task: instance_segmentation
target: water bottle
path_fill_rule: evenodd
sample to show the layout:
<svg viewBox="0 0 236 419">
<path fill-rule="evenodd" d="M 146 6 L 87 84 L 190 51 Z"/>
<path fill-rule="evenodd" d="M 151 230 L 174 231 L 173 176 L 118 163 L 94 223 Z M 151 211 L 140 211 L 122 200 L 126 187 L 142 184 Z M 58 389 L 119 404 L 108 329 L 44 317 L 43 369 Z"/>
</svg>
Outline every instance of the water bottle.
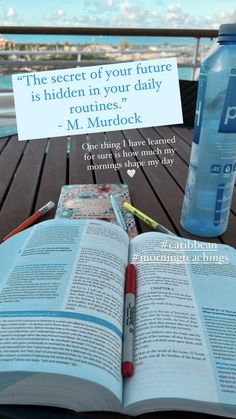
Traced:
<svg viewBox="0 0 236 419">
<path fill-rule="evenodd" d="M 228 221 L 235 180 L 236 168 L 236 24 L 222 24 L 219 30 L 219 47 L 201 64 L 192 146 L 189 169 L 181 217 L 181 224 L 185 230 L 195 235 L 209 237 L 219 236 L 226 230 Z"/>
</svg>

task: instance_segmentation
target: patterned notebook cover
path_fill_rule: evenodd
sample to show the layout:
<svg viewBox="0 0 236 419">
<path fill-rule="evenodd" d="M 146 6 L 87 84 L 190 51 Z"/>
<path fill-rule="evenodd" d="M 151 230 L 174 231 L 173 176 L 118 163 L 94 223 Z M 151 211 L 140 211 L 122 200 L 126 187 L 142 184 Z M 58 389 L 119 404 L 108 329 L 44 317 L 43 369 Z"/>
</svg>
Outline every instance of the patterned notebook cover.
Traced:
<svg viewBox="0 0 236 419">
<path fill-rule="evenodd" d="M 84 185 L 66 185 L 62 187 L 55 217 L 58 218 L 81 219 L 98 219 L 103 220 L 117 224 L 116 218 L 114 213 L 109 195 L 112 194 L 117 201 L 119 206 L 122 211 L 127 228 L 128 233 L 130 238 L 135 237 L 138 233 L 134 217 L 133 215 L 123 209 L 123 204 L 125 201 L 130 203 L 130 199 L 128 185 L 124 184 L 88 184 Z"/>
</svg>

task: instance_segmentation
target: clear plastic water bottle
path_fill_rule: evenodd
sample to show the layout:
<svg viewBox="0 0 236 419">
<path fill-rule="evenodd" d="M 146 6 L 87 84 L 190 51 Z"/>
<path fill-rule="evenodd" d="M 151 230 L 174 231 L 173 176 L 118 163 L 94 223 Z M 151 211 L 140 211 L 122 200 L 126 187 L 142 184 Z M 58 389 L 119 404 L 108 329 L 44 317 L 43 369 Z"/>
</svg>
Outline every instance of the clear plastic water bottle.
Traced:
<svg viewBox="0 0 236 419">
<path fill-rule="evenodd" d="M 236 24 L 222 24 L 219 30 L 219 48 L 212 53 L 202 64 L 200 71 L 193 139 L 188 176 L 181 216 L 181 224 L 183 228 L 191 233 L 199 236 L 212 237 L 220 235 L 225 231 L 227 227 L 236 173 Z"/>
</svg>

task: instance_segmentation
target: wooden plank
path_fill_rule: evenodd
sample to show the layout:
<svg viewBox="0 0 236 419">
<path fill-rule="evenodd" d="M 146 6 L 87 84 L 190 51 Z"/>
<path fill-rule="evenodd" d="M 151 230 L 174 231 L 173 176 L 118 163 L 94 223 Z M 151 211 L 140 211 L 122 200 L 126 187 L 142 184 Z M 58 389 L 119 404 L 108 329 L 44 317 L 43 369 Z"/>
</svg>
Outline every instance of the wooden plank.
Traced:
<svg viewBox="0 0 236 419">
<path fill-rule="evenodd" d="M 101 149 L 101 144 L 106 143 L 106 138 L 104 133 L 98 133 L 94 134 L 90 134 L 88 137 L 89 144 L 98 145 L 98 150 L 94 149 L 91 153 L 94 157 L 92 161 L 95 169 L 94 171 L 95 181 L 97 184 L 102 183 L 100 184 L 111 183 L 120 183 L 121 181 L 118 172 L 113 167 L 115 162 L 114 161 L 112 153 L 107 148 Z M 111 155 L 101 159 L 99 156 L 103 155 L 103 158 L 107 154 Z"/>
<path fill-rule="evenodd" d="M 166 127 L 155 127 L 155 131 L 159 134 L 160 134 L 162 138 L 172 138 L 174 134 L 175 134 L 175 138 L 176 142 L 175 146 L 176 150 L 176 154 L 178 154 L 188 165 L 189 161 L 191 148 L 189 144 L 184 141 L 182 137 L 177 134 L 177 133 L 173 133 L 173 129 L 169 127 L 165 126 Z"/>
<path fill-rule="evenodd" d="M 4 148 L 9 140 L 10 140 L 10 136 L 6 136 L 8 137 L 4 137 L 0 138 L 0 154 Z"/>
<path fill-rule="evenodd" d="M 45 151 L 46 141 L 42 140 L 37 141 L 32 141 L 28 143 L 21 161 L 16 171 L 12 182 L 11 187 L 5 200 L 0 215 L 0 222 L 1 226 L 0 233 L 0 238 L 2 238 L 13 229 L 16 227 L 32 214 L 35 210 L 34 205 L 37 192 L 37 188 L 41 171 Z"/>
<path fill-rule="evenodd" d="M 231 212 L 229 217 L 229 221 L 228 226 L 226 231 L 221 237 L 223 243 L 236 247 L 236 219 L 235 215 Z"/>
<path fill-rule="evenodd" d="M 181 97 L 182 107 L 183 114 L 184 124 L 188 126 L 193 126 L 194 124 L 195 113 L 197 96 L 198 82 L 196 81 L 183 80 L 179 80 Z"/>
<path fill-rule="evenodd" d="M 183 140 L 191 146 L 192 144 L 192 142 L 193 130 L 182 125 L 176 125 L 171 127 L 173 131 L 175 131 L 178 136 L 181 137 L 182 137 Z"/>
<path fill-rule="evenodd" d="M 171 144 L 161 144 L 149 146 L 151 150 L 157 151 L 157 156 L 161 164 L 162 159 L 165 158 L 167 159 L 170 158 L 174 159 L 174 163 L 171 165 L 169 164 L 164 166 L 166 169 L 175 180 L 184 192 L 185 187 L 188 169 L 188 165 L 180 158 L 178 153 L 176 153 L 176 149 L 178 149 L 178 140 L 177 143 Z M 139 130 L 143 136 L 148 142 L 153 141 L 163 139 L 163 137 L 151 128 L 145 128 Z M 175 154 L 170 153 L 173 149 Z M 150 161 L 152 158 L 150 156 Z"/>
<path fill-rule="evenodd" d="M 18 165 L 22 157 L 25 148 L 27 144 L 25 141 L 19 142 L 17 136 L 13 136 L 4 149 L 0 156 L 0 207 L 1 207 L 10 187 L 11 183 L 13 179 Z"/>
<path fill-rule="evenodd" d="M 58 138 L 49 140 L 49 145 L 46 157 L 41 180 L 39 187 L 38 196 L 36 203 L 36 209 L 41 207 L 51 200 L 57 204 L 61 189 L 61 187 L 67 183 L 67 137 L 62 137 Z M 53 218 L 55 214 L 56 208 L 55 208 L 46 215 L 44 217 L 45 221 L 47 219 Z"/>
<path fill-rule="evenodd" d="M 84 155 L 86 151 L 82 149 L 82 145 L 87 141 L 86 135 L 80 135 L 76 136 L 72 136 L 70 139 L 69 165 L 69 184 L 90 184 L 94 183 L 94 179 L 93 172 L 87 169 L 88 161 L 84 160 Z"/>
<path fill-rule="evenodd" d="M 236 216 L 236 184 L 234 187 L 233 197 L 232 200 L 231 209 L 232 213 Z"/>
</svg>

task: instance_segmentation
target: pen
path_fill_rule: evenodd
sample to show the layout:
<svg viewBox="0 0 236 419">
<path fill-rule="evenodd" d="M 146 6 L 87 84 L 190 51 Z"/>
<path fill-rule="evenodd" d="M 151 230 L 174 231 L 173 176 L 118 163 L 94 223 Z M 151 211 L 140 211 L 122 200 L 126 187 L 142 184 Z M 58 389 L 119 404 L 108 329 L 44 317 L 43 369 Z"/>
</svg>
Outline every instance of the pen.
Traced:
<svg viewBox="0 0 236 419">
<path fill-rule="evenodd" d="M 157 231 L 168 234 L 175 235 L 175 234 L 148 216 L 134 207 L 130 204 L 126 202 L 123 205 L 124 208 L 131 213 L 135 215 L 142 220 L 147 224 Z"/>
<path fill-rule="evenodd" d="M 122 364 L 122 373 L 123 377 L 127 378 L 132 376 L 134 372 L 134 338 L 135 316 L 135 308 L 136 286 L 136 270 L 135 265 L 129 264 L 126 269 L 124 299 L 124 314 L 123 337 L 123 341 Z"/>
<path fill-rule="evenodd" d="M 118 225 L 124 229 L 126 231 L 127 231 L 127 227 L 124 220 L 122 213 L 116 200 L 113 196 L 114 195 L 110 195 L 110 197 L 112 205 L 116 218 Z"/>
<path fill-rule="evenodd" d="M 13 230 L 6 236 L 2 239 L 2 242 L 6 241 L 8 239 L 14 235 L 22 231 L 33 224 L 36 221 L 42 217 L 55 206 L 54 202 L 53 201 L 49 201 L 48 203 L 38 210 L 31 216 Z"/>
</svg>

